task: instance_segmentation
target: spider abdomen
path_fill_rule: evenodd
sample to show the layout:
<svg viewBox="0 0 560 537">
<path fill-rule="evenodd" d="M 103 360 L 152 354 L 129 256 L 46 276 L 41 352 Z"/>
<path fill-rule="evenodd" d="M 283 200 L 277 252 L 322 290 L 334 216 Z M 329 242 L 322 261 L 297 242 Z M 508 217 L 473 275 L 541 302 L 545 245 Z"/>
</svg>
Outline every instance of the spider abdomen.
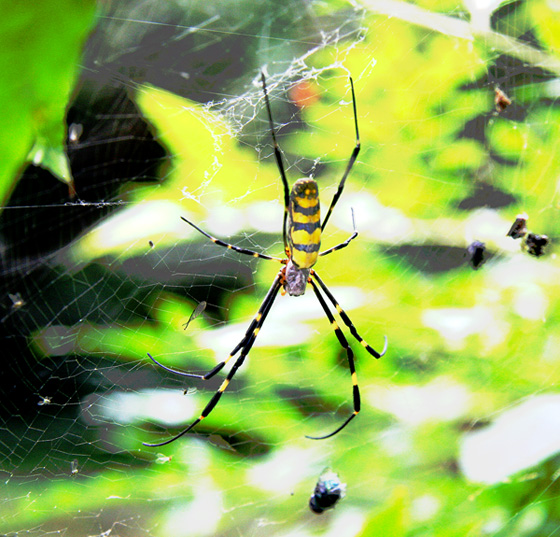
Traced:
<svg viewBox="0 0 560 537">
<path fill-rule="evenodd" d="M 288 243 L 292 262 L 298 269 L 309 269 L 316 263 L 320 247 L 321 237 L 320 207 L 317 182 L 311 178 L 302 178 L 294 183 L 290 195 L 288 214 Z"/>
</svg>

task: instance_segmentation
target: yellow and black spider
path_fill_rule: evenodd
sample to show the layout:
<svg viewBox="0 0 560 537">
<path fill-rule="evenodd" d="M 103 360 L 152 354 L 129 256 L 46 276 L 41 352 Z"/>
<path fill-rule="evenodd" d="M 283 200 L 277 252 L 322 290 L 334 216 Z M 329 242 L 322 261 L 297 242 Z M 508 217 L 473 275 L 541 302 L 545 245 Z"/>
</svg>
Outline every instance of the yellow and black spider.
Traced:
<svg viewBox="0 0 560 537">
<path fill-rule="evenodd" d="M 318 258 L 345 247 L 358 235 L 356 228 L 348 240 L 319 253 L 321 235 L 333 210 L 343 191 L 346 179 L 357 158 L 360 148 L 357 114 L 353 82 L 350 77 L 356 138 L 356 143 L 330 206 L 322 223 L 320 219 L 320 208 L 317 182 L 312 178 L 297 179 L 290 193 L 281 153 L 276 138 L 264 74 L 261 74 L 262 84 L 276 161 L 284 188 L 283 240 L 286 258 L 277 258 L 226 243 L 210 235 L 185 218 L 183 220 L 216 244 L 246 255 L 279 262 L 283 265 L 273 282 L 259 309 L 242 339 L 225 359 L 204 375 L 188 373 L 164 366 L 148 354 L 153 362 L 167 371 L 182 376 L 204 380 L 212 378 L 241 350 L 239 355 L 227 376 L 197 419 L 185 429 L 170 439 L 156 444 L 144 443 L 148 447 L 158 447 L 171 443 L 189 432 L 213 410 L 248 354 L 273 304 L 279 290 L 292 296 L 304 295 L 308 284 L 312 288 L 332 327 L 341 346 L 345 349 L 353 387 L 353 413 L 335 430 L 329 434 L 317 437 L 306 436 L 311 439 L 326 439 L 340 432 L 360 411 L 360 396 L 354 362 L 354 354 L 346 338 L 336 322 L 322 293 L 327 297 L 354 338 L 375 358 L 380 358 L 387 350 L 387 338 L 382 352 L 377 352 L 362 339 L 348 316 L 340 306 L 333 295 L 313 268 Z"/>
</svg>

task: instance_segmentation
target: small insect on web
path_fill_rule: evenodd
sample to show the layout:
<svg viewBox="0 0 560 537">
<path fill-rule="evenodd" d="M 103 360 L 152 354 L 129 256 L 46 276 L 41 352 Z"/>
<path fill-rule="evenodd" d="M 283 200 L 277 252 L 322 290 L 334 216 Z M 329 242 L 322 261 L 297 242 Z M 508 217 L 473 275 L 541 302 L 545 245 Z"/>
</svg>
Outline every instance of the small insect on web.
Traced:
<svg viewBox="0 0 560 537">
<path fill-rule="evenodd" d="M 527 227 L 528 216 L 525 212 L 517 215 L 514 222 L 506 235 L 515 239 L 522 239 L 522 249 L 532 256 L 537 257 L 544 255 L 546 247 L 549 243 L 549 238 L 545 235 L 539 235 L 529 231 Z"/>
<path fill-rule="evenodd" d="M 338 501 L 345 497 L 346 489 L 346 484 L 342 483 L 338 475 L 329 468 L 325 468 L 319 478 L 309 501 L 310 510 L 317 514 L 321 514 L 326 510 L 334 508 Z"/>
<path fill-rule="evenodd" d="M 496 86 L 495 89 L 495 97 L 494 102 L 495 100 L 496 111 L 499 113 L 504 111 L 511 104 L 511 100 L 500 88 Z"/>
<path fill-rule="evenodd" d="M 340 432 L 361 411 L 360 396 L 354 362 L 354 354 L 344 334 L 336 322 L 325 297 L 326 296 L 353 337 L 375 358 L 379 358 L 385 354 L 387 347 L 386 336 L 383 350 L 377 353 L 358 333 L 352 322 L 314 268 L 318 258 L 346 247 L 358 234 L 355 227 L 350 237 L 343 242 L 324 251 L 320 251 L 321 235 L 343 191 L 346 180 L 357 158 L 360 148 L 356 103 L 353 82 L 350 77 L 355 130 L 356 143 L 325 217 L 321 224 L 318 186 L 314 178 L 304 178 L 297 180 L 290 191 L 281 152 L 277 142 L 264 73 L 260 75 L 276 162 L 284 189 L 283 241 L 286 258 L 278 258 L 229 244 L 212 236 L 185 218 L 181 219 L 217 245 L 257 258 L 276 261 L 283 265 L 274 280 L 260 307 L 241 340 L 226 358 L 205 374 L 193 374 L 167 367 L 148 354 L 149 358 L 157 365 L 167 371 L 185 377 L 207 380 L 213 377 L 234 357 L 240 353 L 226 377 L 197 419 L 174 437 L 159 443 L 143 443 L 149 447 L 157 447 L 169 444 L 189 432 L 214 409 L 237 371 L 243 364 L 253 345 L 279 292 L 293 296 L 302 296 L 310 285 L 347 357 L 353 392 L 353 411 L 343 423 L 331 433 L 319 437 L 306 436 L 311 439 L 326 439 Z"/>
<path fill-rule="evenodd" d="M 183 324 L 184 330 L 186 330 L 191 322 L 192 321 L 201 315 L 204 311 L 206 309 L 207 303 L 206 301 L 201 301 L 196 307 L 191 314 L 187 322 Z"/>
<path fill-rule="evenodd" d="M 476 270 L 482 266 L 485 262 L 485 256 L 486 248 L 485 243 L 475 240 L 469 245 L 467 249 L 467 253 L 469 256 L 469 260 L 472 267 Z"/>
</svg>

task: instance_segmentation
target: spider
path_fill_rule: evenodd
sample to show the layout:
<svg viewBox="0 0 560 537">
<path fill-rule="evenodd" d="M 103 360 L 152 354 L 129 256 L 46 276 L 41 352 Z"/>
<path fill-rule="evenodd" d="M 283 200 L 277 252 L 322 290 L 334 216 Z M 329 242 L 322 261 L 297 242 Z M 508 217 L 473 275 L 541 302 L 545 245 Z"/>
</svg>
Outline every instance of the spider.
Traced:
<svg viewBox="0 0 560 537">
<path fill-rule="evenodd" d="M 277 142 L 265 78 L 261 72 L 261 79 L 276 163 L 280 174 L 284 190 L 283 238 L 286 258 L 279 258 L 263 254 L 227 243 L 212 236 L 185 218 L 181 217 L 184 221 L 215 244 L 252 257 L 280 262 L 282 266 L 245 334 L 226 359 L 217 364 L 212 370 L 202 375 L 172 369 L 160 363 L 148 353 L 148 357 L 158 366 L 169 372 L 186 377 L 207 380 L 213 377 L 235 356 L 241 351 L 228 374 L 196 420 L 174 437 L 159 443 L 143 443 L 149 447 L 160 447 L 175 441 L 190 431 L 213 410 L 250 351 L 279 291 L 294 296 L 302 296 L 310 285 L 333 329 L 340 344 L 346 353 L 353 389 L 353 411 L 343 423 L 332 432 L 323 436 L 306 436 L 311 439 L 318 440 L 332 437 L 346 427 L 351 420 L 357 416 L 360 410 L 360 396 L 354 362 L 354 354 L 344 334 L 337 324 L 324 296 L 330 301 L 354 338 L 375 358 L 383 356 L 387 349 L 387 337 L 382 351 L 378 352 L 368 345 L 358 333 L 352 322 L 313 267 L 318 258 L 346 247 L 358 234 L 354 224 L 354 231 L 348 239 L 333 247 L 319 252 L 321 236 L 331 214 L 343 191 L 346 180 L 357 158 L 360 148 L 357 113 L 353 82 L 350 78 L 356 139 L 356 143 L 324 220 L 320 222 L 320 208 L 317 182 L 312 178 L 303 178 L 296 181 L 290 192 L 282 156 Z"/>
</svg>

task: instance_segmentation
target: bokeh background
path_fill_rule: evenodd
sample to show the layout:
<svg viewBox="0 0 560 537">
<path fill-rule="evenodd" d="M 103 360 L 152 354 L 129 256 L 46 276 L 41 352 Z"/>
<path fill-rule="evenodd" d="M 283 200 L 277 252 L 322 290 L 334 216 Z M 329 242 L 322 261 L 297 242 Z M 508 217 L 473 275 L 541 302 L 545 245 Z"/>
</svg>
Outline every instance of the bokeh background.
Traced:
<svg viewBox="0 0 560 537">
<path fill-rule="evenodd" d="M 552 0 L 498 2 L 302 1 L 167 1 L 81 2 L 42 0 L 3 6 L 0 21 L 0 179 L 1 327 L 3 346 L 0 409 L 0 532 L 5 535 L 126 536 L 553 536 L 560 532 L 560 395 L 557 385 L 560 356 L 558 231 L 560 6 Z M 282 186 L 275 162 L 259 73 L 266 74 L 274 119 L 290 182 L 313 174 L 319 185 L 323 208 L 329 205 L 356 142 L 349 77 L 354 80 L 362 150 L 322 239 L 326 249 L 352 234 L 352 210 L 360 236 L 345 249 L 321 259 L 316 268 L 365 339 L 379 351 L 388 337 L 387 355 L 376 361 L 346 332 L 356 356 L 363 411 L 342 433 L 321 442 L 304 437 L 331 432 L 351 413 L 351 381 L 344 353 L 312 292 L 300 297 L 279 296 L 248 358 L 212 414 L 181 440 L 157 449 L 142 445 L 166 440 L 194 421 L 224 376 L 204 382 L 172 375 L 150 362 L 148 352 L 170 368 L 203 373 L 225 358 L 245 333 L 279 266 L 217 247 L 184 223 L 181 215 L 230 243 L 281 257 Z M 309 511 L 309 498 L 324 468 L 331 468 L 346 485 L 346 497 L 321 516 Z M 507 234 L 518 214 L 526 214 L 528 232 L 549 238 L 542 253 Z M 482 262 L 467 248 L 476 240 L 485 243 Z"/>
</svg>

